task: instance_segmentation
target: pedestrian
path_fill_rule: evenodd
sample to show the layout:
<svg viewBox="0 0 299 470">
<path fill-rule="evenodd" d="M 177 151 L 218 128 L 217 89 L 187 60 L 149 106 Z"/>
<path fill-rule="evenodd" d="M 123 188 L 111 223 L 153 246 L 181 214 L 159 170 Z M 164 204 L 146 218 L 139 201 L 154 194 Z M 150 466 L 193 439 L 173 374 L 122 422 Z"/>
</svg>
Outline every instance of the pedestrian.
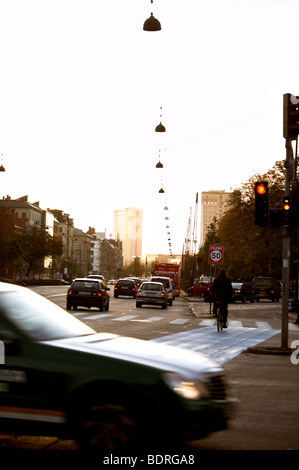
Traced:
<svg viewBox="0 0 299 470">
<path fill-rule="evenodd" d="M 227 328 L 228 304 L 232 299 L 233 291 L 231 281 L 227 278 L 225 269 L 222 269 L 218 277 L 214 281 L 211 287 L 211 295 L 214 303 L 214 307 L 213 312 L 216 313 L 217 305 L 217 301 L 221 301 L 223 308 L 223 320 L 224 324 L 222 327 Z"/>
</svg>

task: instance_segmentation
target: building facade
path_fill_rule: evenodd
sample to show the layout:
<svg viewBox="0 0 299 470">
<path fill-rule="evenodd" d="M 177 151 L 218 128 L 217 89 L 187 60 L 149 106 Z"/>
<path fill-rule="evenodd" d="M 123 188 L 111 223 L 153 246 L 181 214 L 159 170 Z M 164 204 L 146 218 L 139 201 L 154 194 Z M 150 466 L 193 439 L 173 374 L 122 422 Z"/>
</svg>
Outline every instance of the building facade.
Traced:
<svg viewBox="0 0 299 470">
<path fill-rule="evenodd" d="M 122 241 L 123 259 L 124 266 L 130 264 L 133 260 L 142 256 L 142 237 L 143 215 L 143 210 L 138 208 L 127 208 L 119 210 L 113 210 L 113 239 Z"/>
<path fill-rule="evenodd" d="M 226 211 L 228 207 L 227 203 L 230 196 L 232 192 L 226 192 L 223 190 L 210 190 L 212 191 L 201 192 L 201 213 L 200 236 L 200 245 L 203 244 L 206 236 L 209 225 L 213 222 L 214 217 L 219 221 Z"/>
</svg>

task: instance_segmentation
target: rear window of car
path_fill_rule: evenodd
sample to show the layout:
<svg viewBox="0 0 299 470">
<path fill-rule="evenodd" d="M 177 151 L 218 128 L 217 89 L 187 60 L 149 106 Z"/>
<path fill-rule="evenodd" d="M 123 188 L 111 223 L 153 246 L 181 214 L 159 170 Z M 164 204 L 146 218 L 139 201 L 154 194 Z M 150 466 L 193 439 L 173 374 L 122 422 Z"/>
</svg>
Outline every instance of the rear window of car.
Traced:
<svg viewBox="0 0 299 470">
<path fill-rule="evenodd" d="M 271 279 L 265 278 L 258 278 L 260 279 L 255 279 L 253 284 L 255 285 L 253 286 L 266 286 L 271 287 L 272 284 Z"/>
<path fill-rule="evenodd" d="M 157 291 L 161 291 L 163 290 L 163 286 L 158 284 L 150 283 L 146 284 L 144 282 L 141 286 L 141 290 L 146 290 Z"/>
<path fill-rule="evenodd" d="M 90 281 L 75 281 L 73 285 L 73 288 L 78 289 L 83 289 L 81 290 L 87 289 L 98 290 L 100 286 L 98 282 Z"/>
<path fill-rule="evenodd" d="M 133 285 L 133 281 L 129 281 L 123 280 L 125 281 L 119 281 L 117 284 L 118 287 L 133 287 L 134 283 Z"/>
<path fill-rule="evenodd" d="M 161 282 L 164 286 L 166 288 L 171 288 L 171 285 L 169 279 L 157 278 L 153 278 L 155 279 L 151 279 L 155 282 Z"/>
</svg>

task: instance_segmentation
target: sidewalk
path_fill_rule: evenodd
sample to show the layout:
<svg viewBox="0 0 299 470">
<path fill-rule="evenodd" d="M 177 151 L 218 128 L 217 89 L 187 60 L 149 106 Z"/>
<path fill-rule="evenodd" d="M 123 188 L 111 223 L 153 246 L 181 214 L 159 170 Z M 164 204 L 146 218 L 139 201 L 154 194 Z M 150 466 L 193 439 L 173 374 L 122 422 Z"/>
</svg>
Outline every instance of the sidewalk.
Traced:
<svg viewBox="0 0 299 470">
<path fill-rule="evenodd" d="M 299 330 L 297 326 L 288 330 L 288 347 L 285 351 L 281 347 L 281 331 L 265 341 L 253 347 L 246 350 L 223 365 L 231 385 L 235 392 L 238 403 L 235 416 L 229 430 L 217 433 L 201 441 L 200 446 L 203 450 L 212 450 L 220 448 L 224 450 L 299 450 Z M 190 309 L 197 318 L 212 318 L 210 311 L 210 304 L 197 299 L 185 297 L 190 303 Z M 296 322 L 297 314 L 289 313 L 289 322 L 290 326 Z"/>
</svg>

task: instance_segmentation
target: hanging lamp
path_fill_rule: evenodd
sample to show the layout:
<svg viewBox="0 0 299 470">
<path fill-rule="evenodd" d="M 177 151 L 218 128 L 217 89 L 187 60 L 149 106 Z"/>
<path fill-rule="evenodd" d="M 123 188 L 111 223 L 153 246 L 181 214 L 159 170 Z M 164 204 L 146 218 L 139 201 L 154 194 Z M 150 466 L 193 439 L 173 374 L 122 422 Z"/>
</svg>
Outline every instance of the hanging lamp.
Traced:
<svg viewBox="0 0 299 470">
<path fill-rule="evenodd" d="M 5 169 L 2 163 L 2 158 L 1 161 L 0 172 L 5 172 Z M 3 156 L 3 154 L 0 155 Z"/>
<path fill-rule="evenodd" d="M 157 125 L 155 129 L 155 132 L 166 132 L 166 130 L 164 126 L 160 120 L 160 124 Z M 162 118 L 162 114 L 160 114 L 160 118 Z M 162 110 L 162 107 L 159 108 Z"/>
<path fill-rule="evenodd" d="M 163 168 L 163 165 L 160 160 L 160 149 L 159 151 L 159 161 L 156 165 L 156 168 Z"/>
<path fill-rule="evenodd" d="M 153 13 L 151 13 L 151 16 L 144 22 L 143 29 L 145 31 L 151 31 L 149 32 L 156 31 L 160 31 L 161 29 L 161 25 L 159 21 L 153 15 Z M 151 0 L 151 3 L 153 3 L 153 0 Z"/>
</svg>

